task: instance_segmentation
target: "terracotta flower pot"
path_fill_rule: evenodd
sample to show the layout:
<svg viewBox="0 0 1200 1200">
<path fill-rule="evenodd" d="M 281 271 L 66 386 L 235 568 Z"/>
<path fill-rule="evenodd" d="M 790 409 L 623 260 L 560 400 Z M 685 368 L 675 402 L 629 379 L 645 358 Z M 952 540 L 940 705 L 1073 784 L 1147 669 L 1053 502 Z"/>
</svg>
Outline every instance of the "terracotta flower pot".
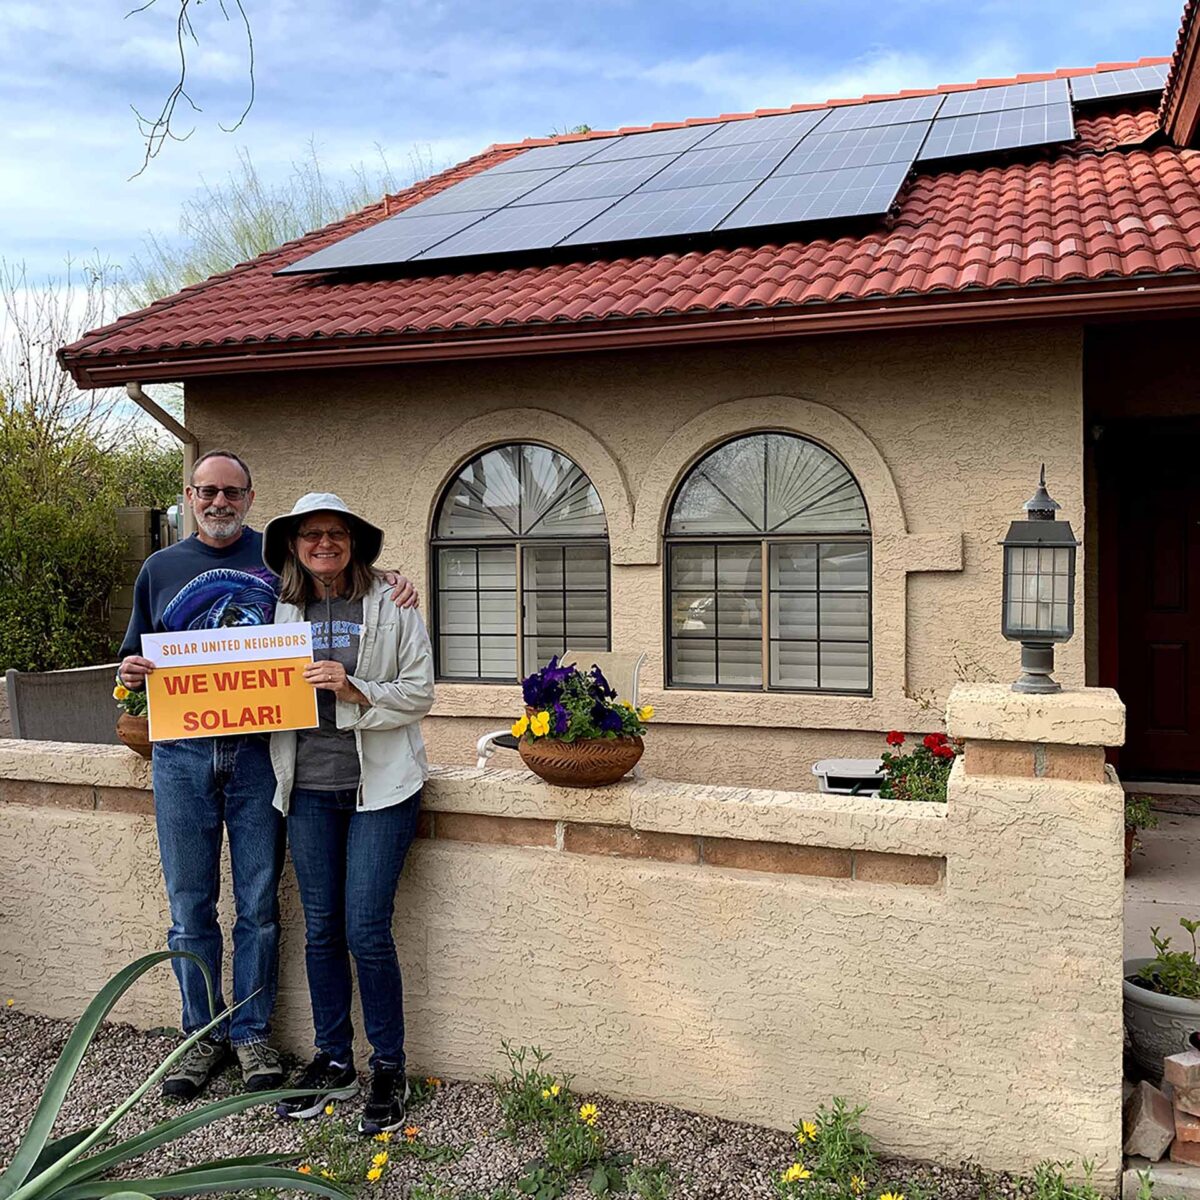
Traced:
<svg viewBox="0 0 1200 1200">
<path fill-rule="evenodd" d="M 528 768 L 547 782 L 560 786 L 579 788 L 605 786 L 619 781 L 634 767 L 642 755 L 644 748 L 642 738 L 630 737 L 582 739 L 570 743 L 548 738 L 518 741 L 518 750 Z"/>
<path fill-rule="evenodd" d="M 148 717 L 122 713 L 117 721 L 116 728 L 117 736 L 123 743 L 146 759 L 150 759 L 152 754 L 152 745 L 149 739 L 148 724 Z"/>
</svg>

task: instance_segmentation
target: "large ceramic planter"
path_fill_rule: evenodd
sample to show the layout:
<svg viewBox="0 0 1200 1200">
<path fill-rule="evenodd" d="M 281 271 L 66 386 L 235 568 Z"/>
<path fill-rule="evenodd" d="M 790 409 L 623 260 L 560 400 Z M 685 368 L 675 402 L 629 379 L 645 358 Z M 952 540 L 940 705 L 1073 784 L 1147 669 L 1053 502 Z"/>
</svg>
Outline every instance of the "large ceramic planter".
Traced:
<svg viewBox="0 0 1200 1200">
<path fill-rule="evenodd" d="M 1190 1036 L 1200 1030 L 1200 1001 L 1162 995 L 1131 982 L 1130 978 L 1153 959 L 1148 958 L 1125 960 L 1123 972 L 1124 1020 L 1134 1060 L 1143 1076 L 1155 1084 L 1161 1080 L 1164 1057 L 1192 1049 Z"/>
<path fill-rule="evenodd" d="M 150 759 L 152 754 L 152 746 L 149 737 L 147 716 L 135 716 L 124 712 L 119 718 L 116 727 L 117 736 L 125 745 L 145 758 Z"/>
<path fill-rule="evenodd" d="M 549 783 L 561 786 L 582 788 L 604 786 L 617 782 L 635 766 L 644 751 L 641 737 L 581 739 L 570 743 L 550 738 L 541 738 L 531 741 L 523 739 L 518 742 L 519 753 L 530 770 Z"/>
</svg>

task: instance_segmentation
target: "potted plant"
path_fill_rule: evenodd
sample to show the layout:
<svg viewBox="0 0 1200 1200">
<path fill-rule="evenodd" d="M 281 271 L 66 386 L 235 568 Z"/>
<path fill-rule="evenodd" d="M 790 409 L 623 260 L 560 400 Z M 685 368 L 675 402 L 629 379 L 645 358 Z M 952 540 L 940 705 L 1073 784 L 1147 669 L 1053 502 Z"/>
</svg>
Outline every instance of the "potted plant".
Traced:
<svg viewBox="0 0 1200 1200">
<path fill-rule="evenodd" d="M 631 770 L 643 754 L 642 735 L 654 713 L 651 705 L 638 708 L 619 700 L 598 666 L 584 672 L 575 666 L 560 666 L 556 655 L 545 667 L 521 681 L 527 712 L 511 726 L 522 758 L 531 771 L 550 783 L 571 787 L 594 787 L 615 783 Z"/>
<path fill-rule="evenodd" d="M 147 759 L 151 758 L 152 748 L 149 738 L 146 689 L 136 690 L 127 688 L 118 677 L 112 694 L 121 712 L 116 725 L 117 736 L 124 744 Z"/>
<path fill-rule="evenodd" d="M 1125 799 L 1124 812 L 1124 865 L 1126 874 L 1130 870 L 1133 852 L 1138 846 L 1137 835 L 1140 830 L 1155 828 L 1158 823 L 1157 816 L 1152 812 L 1150 797 L 1146 795 L 1127 795 Z"/>
<path fill-rule="evenodd" d="M 1196 930 L 1200 928 L 1200 920 L 1181 918 L 1179 923 L 1191 937 L 1191 951 L 1171 950 L 1171 938 L 1160 937 L 1158 926 L 1151 929 L 1151 938 L 1156 957 L 1125 960 L 1124 969 L 1124 1020 L 1135 1062 L 1145 1077 L 1156 1084 L 1162 1077 L 1163 1058 L 1195 1047 L 1191 1038 L 1200 1030 L 1200 964 L 1197 960 Z"/>
<path fill-rule="evenodd" d="M 905 735 L 897 730 L 887 733 L 886 740 L 890 749 L 881 755 L 881 763 L 884 780 L 879 792 L 879 798 L 923 802 L 946 802 L 949 773 L 960 748 L 959 744 L 940 732 L 928 734 L 911 752 L 901 752 L 898 748 L 906 743 Z"/>
</svg>

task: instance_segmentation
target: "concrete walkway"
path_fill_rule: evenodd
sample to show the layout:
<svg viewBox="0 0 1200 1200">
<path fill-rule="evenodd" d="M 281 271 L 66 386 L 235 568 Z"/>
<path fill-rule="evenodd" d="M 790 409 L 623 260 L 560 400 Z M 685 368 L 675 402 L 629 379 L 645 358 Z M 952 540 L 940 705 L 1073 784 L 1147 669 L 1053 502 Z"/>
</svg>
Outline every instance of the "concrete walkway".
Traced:
<svg viewBox="0 0 1200 1200">
<path fill-rule="evenodd" d="M 1178 925 L 1179 917 L 1200 918 L 1200 807 L 1195 800 L 1181 799 L 1176 803 L 1164 797 L 1155 803 L 1172 807 L 1170 812 L 1156 809 L 1159 820 L 1158 828 L 1140 834 L 1141 850 L 1135 850 L 1125 889 L 1125 958 L 1153 955 L 1149 929 L 1158 925 L 1161 936 L 1171 936 L 1173 947 L 1190 949 L 1190 936 Z"/>
</svg>

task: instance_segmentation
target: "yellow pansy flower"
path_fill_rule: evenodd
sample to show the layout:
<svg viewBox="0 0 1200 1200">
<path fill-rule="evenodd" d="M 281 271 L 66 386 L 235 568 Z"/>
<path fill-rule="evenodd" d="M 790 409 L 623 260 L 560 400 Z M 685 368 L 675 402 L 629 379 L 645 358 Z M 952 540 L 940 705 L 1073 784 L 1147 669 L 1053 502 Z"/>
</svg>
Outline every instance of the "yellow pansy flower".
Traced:
<svg viewBox="0 0 1200 1200">
<path fill-rule="evenodd" d="M 387 1151 L 377 1153 L 372 1159 L 372 1166 L 380 1167 L 388 1162 L 389 1157 Z"/>
<path fill-rule="evenodd" d="M 534 715 L 529 721 L 529 728 L 535 737 L 544 737 L 549 733 L 550 725 L 550 717 L 548 711 L 541 711 Z"/>
<path fill-rule="evenodd" d="M 515 737 L 519 737 L 523 736 L 530 726 L 530 722 L 528 716 L 523 716 L 511 725 L 511 734 Z"/>
<path fill-rule="evenodd" d="M 130 693 L 128 688 L 118 683 L 114 688 L 112 694 L 114 699 L 121 701 L 127 699 Z"/>
<path fill-rule="evenodd" d="M 595 1104 L 585 1103 L 579 1108 L 579 1117 L 582 1122 L 590 1126 L 594 1126 L 599 1116 L 599 1109 Z"/>
<path fill-rule="evenodd" d="M 367 1181 L 376 1182 L 381 1178 L 383 1171 L 381 1167 L 372 1167 L 366 1174 Z"/>
<path fill-rule="evenodd" d="M 786 1183 L 791 1183 L 806 1180 L 811 1177 L 811 1172 L 800 1162 L 795 1162 L 781 1174 L 781 1180 Z"/>
<path fill-rule="evenodd" d="M 654 716 L 655 710 L 652 705 L 646 705 L 638 708 L 637 713 L 638 719 L 642 722 L 649 722 Z"/>
</svg>

